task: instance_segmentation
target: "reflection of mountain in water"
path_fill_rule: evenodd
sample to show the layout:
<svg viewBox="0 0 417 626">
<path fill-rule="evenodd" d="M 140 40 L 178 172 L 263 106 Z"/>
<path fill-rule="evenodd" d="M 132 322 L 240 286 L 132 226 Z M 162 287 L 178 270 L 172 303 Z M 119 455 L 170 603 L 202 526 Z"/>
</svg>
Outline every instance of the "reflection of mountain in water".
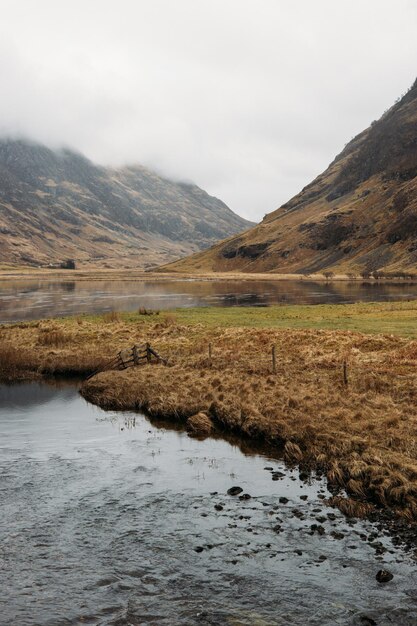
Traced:
<svg viewBox="0 0 417 626">
<path fill-rule="evenodd" d="M 141 307 L 164 310 L 174 308 L 208 306 L 266 306 L 274 304 L 297 304 L 350 303 L 362 301 L 382 301 L 417 298 L 417 283 L 350 282 L 278 281 L 171 281 L 164 282 L 114 281 L 68 281 L 59 283 L 35 280 L 5 282 L 0 288 L 0 321 L 26 320 L 74 314 L 102 312 L 112 310 L 135 310 Z"/>
</svg>

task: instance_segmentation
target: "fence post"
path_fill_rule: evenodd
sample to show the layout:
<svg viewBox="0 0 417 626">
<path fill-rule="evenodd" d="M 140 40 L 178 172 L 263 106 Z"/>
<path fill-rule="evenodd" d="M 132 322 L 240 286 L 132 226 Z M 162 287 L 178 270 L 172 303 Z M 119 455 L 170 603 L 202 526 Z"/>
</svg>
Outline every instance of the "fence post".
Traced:
<svg viewBox="0 0 417 626">
<path fill-rule="evenodd" d="M 132 350 L 134 365 L 137 365 L 138 363 L 138 356 L 137 347 L 135 344 L 132 349 Z"/>
<path fill-rule="evenodd" d="M 348 386 L 348 379 L 347 366 L 347 362 L 345 359 L 343 362 L 343 382 L 345 386 Z"/>
<path fill-rule="evenodd" d="M 274 344 L 272 347 L 271 354 L 272 352 L 272 371 L 275 375 L 276 371 L 276 349 Z"/>
</svg>

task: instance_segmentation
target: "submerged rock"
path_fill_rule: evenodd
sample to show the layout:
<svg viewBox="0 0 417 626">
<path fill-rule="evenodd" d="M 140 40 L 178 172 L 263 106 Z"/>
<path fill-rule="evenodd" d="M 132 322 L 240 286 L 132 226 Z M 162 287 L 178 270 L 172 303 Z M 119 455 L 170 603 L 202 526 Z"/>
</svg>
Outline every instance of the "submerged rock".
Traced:
<svg viewBox="0 0 417 626">
<path fill-rule="evenodd" d="M 241 487 L 237 486 L 232 486 L 234 487 L 229 488 L 227 492 L 228 495 L 234 496 L 238 495 L 243 492 L 243 489 Z"/>
<path fill-rule="evenodd" d="M 392 573 L 387 570 L 382 569 L 377 572 L 376 576 L 376 580 L 380 583 L 385 583 L 391 581 L 394 577 Z"/>
</svg>

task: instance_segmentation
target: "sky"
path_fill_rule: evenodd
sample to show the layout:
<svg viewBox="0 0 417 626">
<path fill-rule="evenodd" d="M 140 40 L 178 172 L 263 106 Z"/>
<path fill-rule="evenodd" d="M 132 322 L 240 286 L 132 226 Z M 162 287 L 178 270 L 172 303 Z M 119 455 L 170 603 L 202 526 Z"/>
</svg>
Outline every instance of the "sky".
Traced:
<svg viewBox="0 0 417 626">
<path fill-rule="evenodd" d="M 410 87 L 417 75 L 417 0 L 93 0 L 0 0 L 0 76 L 2 88 L 0 100 L 0 135 L 31 138 L 54 148 L 72 147 L 100 164 L 115 166 L 140 163 L 174 179 L 194 182 L 227 203 L 237 213 L 256 222 L 292 197 L 325 168 L 350 139 L 376 119 Z"/>
</svg>

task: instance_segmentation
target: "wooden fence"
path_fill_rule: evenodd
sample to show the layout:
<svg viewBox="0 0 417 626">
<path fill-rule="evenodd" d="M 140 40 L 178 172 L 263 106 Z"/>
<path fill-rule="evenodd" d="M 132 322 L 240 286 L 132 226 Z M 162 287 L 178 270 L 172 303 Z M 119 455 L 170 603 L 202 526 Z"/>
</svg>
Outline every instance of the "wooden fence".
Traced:
<svg viewBox="0 0 417 626">
<path fill-rule="evenodd" d="M 166 359 L 162 358 L 151 346 L 149 343 L 139 345 L 135 345 L 127 349 L 119 351 L 117 355 L 92 373 L 86 378 L 88 380 L 100 372 L 111 370 L 122 370 L 145 363 L 149 363 L 155 360 L 162 363 L 167 364 Z"/>
</svg>

